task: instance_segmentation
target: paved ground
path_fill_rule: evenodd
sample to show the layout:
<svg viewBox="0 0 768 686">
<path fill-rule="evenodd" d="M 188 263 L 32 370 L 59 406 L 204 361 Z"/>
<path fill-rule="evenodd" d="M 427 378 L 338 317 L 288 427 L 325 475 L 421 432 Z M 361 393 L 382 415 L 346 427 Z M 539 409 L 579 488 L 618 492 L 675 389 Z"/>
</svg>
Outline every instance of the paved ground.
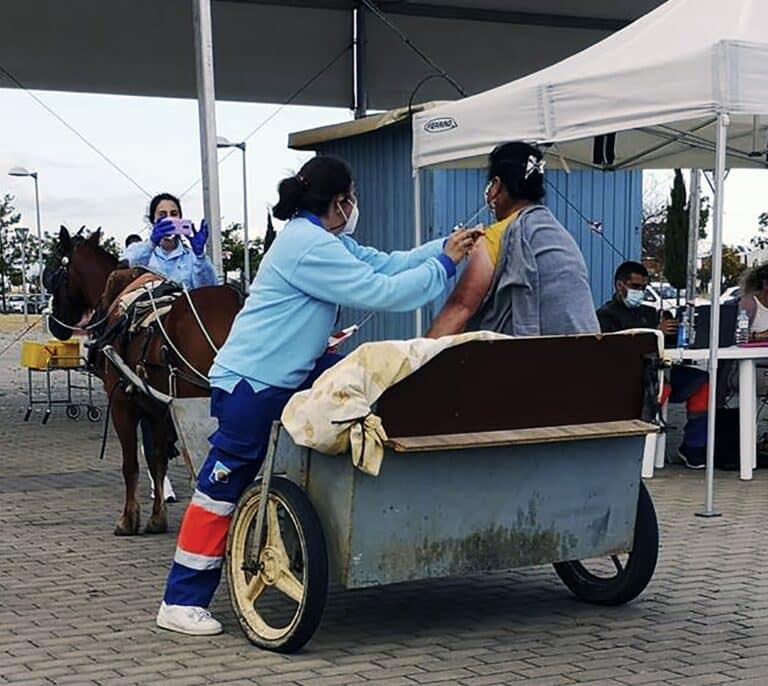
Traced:
<svg viewBox="0 0 768 686">
<path fill-rule="evenodd" d="M 157 630 L 153 623 L 175 535 L 115 539 L 111 533 L 122 499 L 118 454 L 112 441 L 105 462 L 97 461 L 100 425 L 68 420 L 58 408 L 47 426 L 40 426 L 38 413 L 28 424 L 22 421 L 25 406 L 15 346 L 0 362 L 0 684 L 185 684 L 230 683 L 331 685 L 365 683 L 381 686 L 432 684 L 492 685 L 521 682 L 529 686 L 670 684 L 676 686 L 768 683 L 768 548 L 765 544 L 767 501 L 766 477 L 744 484 L 732 474 L 717 475 L 718 506 L 725 516 L 707 521 L 693 516 L 703 497 L 703 475 L 670 468 L 649 483 L 663 525 L 659 568 L 651 586 L 637 602 L 619 609 L 598 608 L 576 602 L 548 568 L 455 581 L 407 585 L 361 592 L 333 592 L 318 634 L 301 656 L 283 656 L 255 650 L 243 637 L 221 591 L 212 609 L 224 621 L 226 634 L 212 638 L 186 638 Z M 171 506 L 172 529 L 177 532 L 183 504 Z M 184 473 L 175 466 L 176 484 L 182 487 Z M 9 337 L 0 335 L 0 351 Z"/>
</svg>

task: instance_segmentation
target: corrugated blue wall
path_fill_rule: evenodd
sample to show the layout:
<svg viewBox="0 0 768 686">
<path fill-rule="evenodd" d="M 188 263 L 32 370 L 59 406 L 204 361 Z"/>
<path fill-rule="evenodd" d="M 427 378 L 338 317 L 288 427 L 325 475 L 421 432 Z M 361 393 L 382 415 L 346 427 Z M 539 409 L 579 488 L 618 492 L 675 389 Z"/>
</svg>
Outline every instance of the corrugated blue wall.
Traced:
<svg viewBox="0 0 768 686">
<path fill-rule="evenodd" d="M 642 171 L 604 173 L 595 171 L 562 172 L 550 170 L 547 174 L 549 184 L 547 204 L 577 241 L 584 255 L 596 305 L 608 299 L 613 291 L 613 272 L 623 259 L 638 259 L 641 253 Z M 408 122 L 352 138 L 329 142 L 318 146 L 318 152 L 337 155 L 349 161 L 355 175 L 362 214 L 355 239 L 386 251 L 412 248 L 415 240 L 413 184 L 411 164 L 411 130 Z M 483 170 L 436 170 L 422 172 L 421 181 L 423 241 L 448 234 L 457 222 L 464 221 L 481 207 L 486 179 Z M 379 314 L 368 323 L 356 341 L 408 338 L 415 333 L 415 318 L 413 314 Z M 346 310 L 341 313 L 340 324 L 345 326 L 359 319 L 365 313 Z M 591 229 L 586 219 L 602 222 L 605 239 Z M 425 322 L 429 321 L 443 304 L 439 302 L 425 309 Z M 490 221 L 487 213 L 482 216 L 483 223 Z"/>
</svg>

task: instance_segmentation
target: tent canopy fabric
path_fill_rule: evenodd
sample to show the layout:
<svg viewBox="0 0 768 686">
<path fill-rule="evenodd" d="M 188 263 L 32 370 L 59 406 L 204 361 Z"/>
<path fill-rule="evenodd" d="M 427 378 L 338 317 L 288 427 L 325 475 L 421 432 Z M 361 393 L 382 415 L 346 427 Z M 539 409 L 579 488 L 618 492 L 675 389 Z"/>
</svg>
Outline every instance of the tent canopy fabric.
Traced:
<svg viewBox="0 0 768 686">
<path fill-rule="evenodd" d="M 196 97 L 192 0 L 4 0 L 0 25 L 1 65 L 27 88 L 172 97 Z M 595 43 L 660 4 L 661 0 L 634 0 L 618 3 L 613 0 L 429 0 L 410 2 L 384 0 L 378 3 L 387 16 L 470 93 L 479 92 L 544 67 Z M 295 94 L 294 104 L 351 107 L 353 102 L 352 8 L 359 4 L 351 0 L 215 0 L 212 5 L 217 99 L 226 100 L 285 103 Z M 366 59 L 368 103 L 371 110 L 402 107 L 429 70 L 381 21 L 366 12 Z M 419 100 L 456 98 L 456 91 L 446 82 L 434 78 L 417 91 Z M 302 90 L 302 86 L 328 66 L 327 71 Z M 0 75 L 0 87 L 14 85 Z"/>
<path fill-rule="evenodd" d="M 417 114 L 414 119 L 414 166 L 481 166 L 494 146 L 503 141 L 518 140 L 548 144 L 548 164 L 560 167 L 633 168 L 712 168 L 717 114 L 723 112 L 730 114 L 728 166 L 764 168 L 768 122 L 768 3 L 764 0 L 671 0 L 599 43 L 548 68 L 489 91 Z"/>
</svg>

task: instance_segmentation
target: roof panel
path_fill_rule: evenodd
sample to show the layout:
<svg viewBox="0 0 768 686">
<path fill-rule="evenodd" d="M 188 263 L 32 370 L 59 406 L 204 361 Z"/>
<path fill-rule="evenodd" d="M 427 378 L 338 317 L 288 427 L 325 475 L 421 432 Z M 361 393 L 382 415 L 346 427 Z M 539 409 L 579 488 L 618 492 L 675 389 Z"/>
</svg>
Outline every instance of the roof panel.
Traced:
<svg viewBox="0 0 768 686">
<path fill-rule="evenodd" d="M 195 97 L 194 49 L 190 0 L 66 0 L 6 0 L 0 30 L 3 57 L 0 63 L 28 88 L 178 97 Z M 411 39 L 474 94 L 554 62 L 606 36 L 606 30 L 519 25 L 506 21 L 512 11 L 614 20 L 628 20 L 657 4 L 659 0 L 635 0 L 619 3 L 602 0 L 486 0 L 471 3 L 455 0 L 420 0 L 416 2 L 379 2 Z M 219 0 L 214 3 L 214 30 L 217 98 L 226 100 L 286 102 L 298 89 L 352 44 L 351 0 Z M 384 109 L 404 105 L 417 82 L 429 71 L 377 18 L 368 20 L 369 99 L 371 107 Z M 323 76 L 291 101 L 296 103 L 350 107 L 352 100 L 352 54 L 346 51 Z M 453 10 L 462 17 L 478 11 L 498 12 L 499 22 L 425 17 L 433 10 L 437 13 Z M 430 82 L 418 99 L 455 97 L 453 90 Z"/>
</svg>

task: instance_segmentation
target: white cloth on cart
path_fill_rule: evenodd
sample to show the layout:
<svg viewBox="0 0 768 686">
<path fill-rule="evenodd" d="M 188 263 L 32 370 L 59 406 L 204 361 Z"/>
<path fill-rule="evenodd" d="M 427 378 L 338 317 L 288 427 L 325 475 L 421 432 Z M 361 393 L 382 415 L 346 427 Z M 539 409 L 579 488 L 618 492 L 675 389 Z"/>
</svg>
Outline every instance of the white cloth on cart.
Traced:
<svg viewBox="0 0 768 686">
<path fill-rule="evenodd" d="M 353 464 L 365 473 L 376 476 L 380 470 L 387 435 L 378 417 L 372 413 L 372 406 L 386 390 L 422 367 L 443 350 L 472 341 L 504 340 L 511 337 L 491 332 L 479 331 L 434 339 L 420 338 L 408 340 L 365 343 L 320 376 L 311 389 L 294 394 L 284 410 L 280 420 L 296 444 L 314 449 L 327 454 L 342 454 L 351 450 Z"/>
</svg>

